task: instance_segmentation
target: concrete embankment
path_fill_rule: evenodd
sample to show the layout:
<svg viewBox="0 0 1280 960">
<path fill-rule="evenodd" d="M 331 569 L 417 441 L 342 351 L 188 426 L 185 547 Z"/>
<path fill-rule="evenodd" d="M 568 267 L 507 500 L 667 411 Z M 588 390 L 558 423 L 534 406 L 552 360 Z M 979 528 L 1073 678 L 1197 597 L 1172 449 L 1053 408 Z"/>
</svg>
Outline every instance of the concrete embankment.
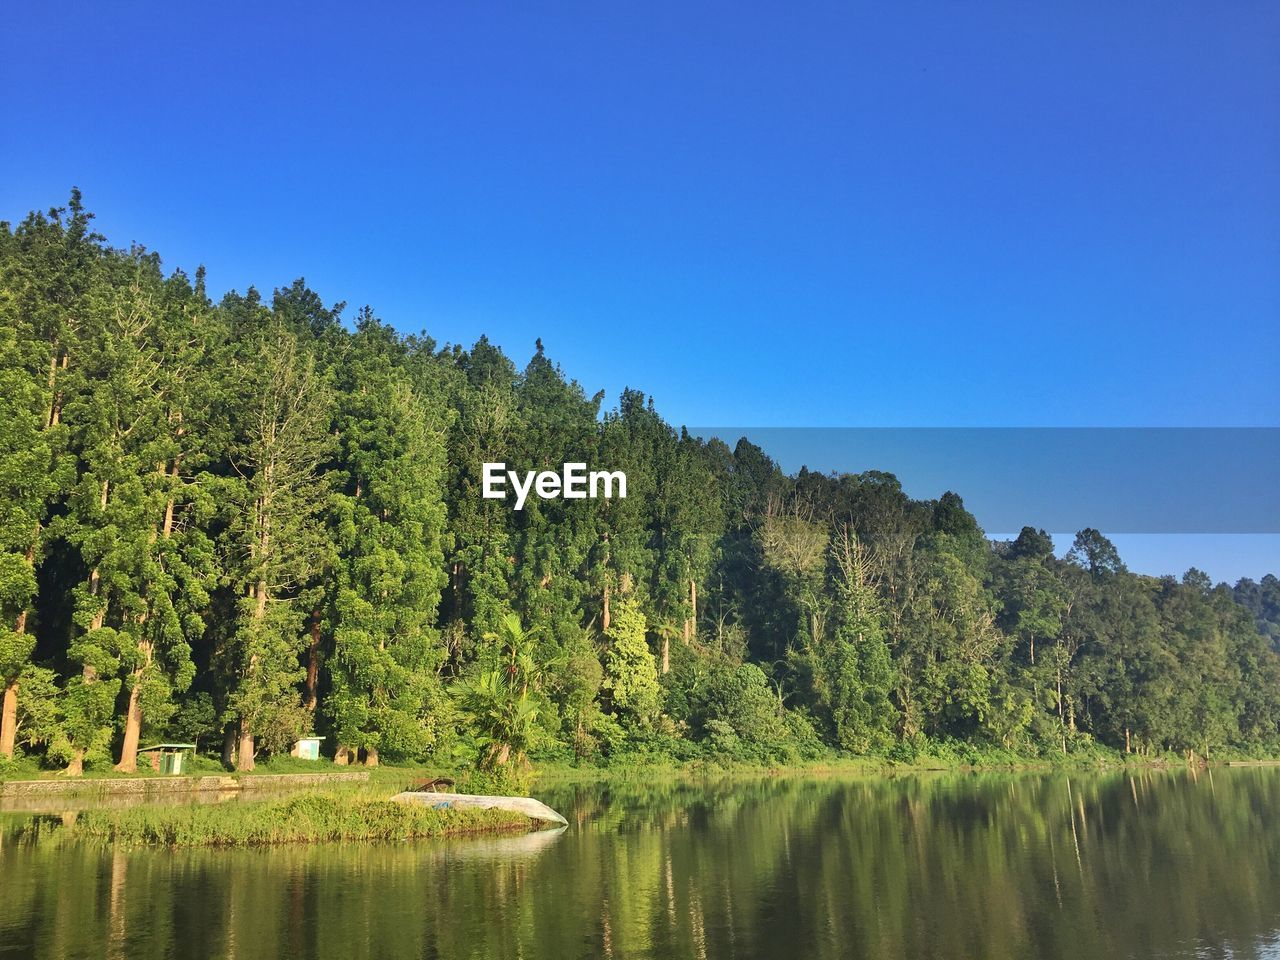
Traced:
<svg viewBox="0 0 1280 960">
<path fill-rule="evenodd" d="M 104 798 L 157 799 L 186 794 L 209 794 L 312 787 L 335 783 L 357 783 L 369 780 L 369 771 L 244 775 L 219 775 L 163 777 L 129 777 L 102 779 L 51 779 L 0 781 L 0 810 L 30 809 L 30 804 L 53 798 Z"/>
</svg>

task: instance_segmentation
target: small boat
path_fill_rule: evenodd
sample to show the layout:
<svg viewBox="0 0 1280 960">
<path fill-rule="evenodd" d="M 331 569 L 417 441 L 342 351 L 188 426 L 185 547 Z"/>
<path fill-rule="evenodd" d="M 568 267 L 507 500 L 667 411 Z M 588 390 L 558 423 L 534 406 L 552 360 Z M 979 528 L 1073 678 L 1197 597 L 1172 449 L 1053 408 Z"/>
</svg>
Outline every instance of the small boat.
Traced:
<svg viewBox="0 0 1280 960">
<path fill-rule="evenodd" d="M 486 796 L 413 790 L 399 793 L 391 798 L 395 802 L 421 804 L 437 809 L 469 808 L 506 810 L 524 815 L 533 820 L 567 825 L 568 821 L 558 813 L 538 800 L 526 797 Z"/>
</svg>

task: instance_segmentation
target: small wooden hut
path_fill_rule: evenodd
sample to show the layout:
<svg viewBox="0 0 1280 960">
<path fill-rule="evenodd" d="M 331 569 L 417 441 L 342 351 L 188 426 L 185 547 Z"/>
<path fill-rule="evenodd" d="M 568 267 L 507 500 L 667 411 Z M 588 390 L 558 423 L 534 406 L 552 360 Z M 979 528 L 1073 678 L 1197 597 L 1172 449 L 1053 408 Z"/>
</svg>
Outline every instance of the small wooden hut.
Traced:
<svg viewBox="0 0 1280 960">
<path fill-rule="evenodd" d="M 325 737 L 311 736 L 300 738 L 295 742 L 291 751 L 292 756 L 307 760 L 320 760 L 320 743 Z"/>
<path fill-rule="evenodd" d="M 143 747 L 138 750 L 139 757 L 148 759 L 153 770 L 166 775 L 181 775 L 186 772 L 188 756 L 194 754 L 195 744 L 187 743 L 162 743 Z"/>
</svg>

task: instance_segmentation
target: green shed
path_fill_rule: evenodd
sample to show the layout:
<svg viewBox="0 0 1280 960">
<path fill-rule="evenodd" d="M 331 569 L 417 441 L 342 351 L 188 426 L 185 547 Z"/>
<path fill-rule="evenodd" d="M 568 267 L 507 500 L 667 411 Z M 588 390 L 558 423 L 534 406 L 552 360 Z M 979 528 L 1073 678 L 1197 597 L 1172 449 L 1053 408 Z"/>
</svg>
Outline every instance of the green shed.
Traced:
<svg viewBox="0 0 1280 960">
<path fill-rule="evenodd" d="M 320 760 L 320 742 L 325 738 L 317 736 L 299 738 L 295 743 L 291 752 L 293 756 L 307 760 Z"/>
<path fill-rule="evenodd" d="M 153 770 L 166 775 L 180 775 L 185 772 L 187 755 L 195 751 L 195 744 L 179 743 L 165 743 L 152 745 L 138 749 L 138 755 L 148 755 Z"/>
</svg>

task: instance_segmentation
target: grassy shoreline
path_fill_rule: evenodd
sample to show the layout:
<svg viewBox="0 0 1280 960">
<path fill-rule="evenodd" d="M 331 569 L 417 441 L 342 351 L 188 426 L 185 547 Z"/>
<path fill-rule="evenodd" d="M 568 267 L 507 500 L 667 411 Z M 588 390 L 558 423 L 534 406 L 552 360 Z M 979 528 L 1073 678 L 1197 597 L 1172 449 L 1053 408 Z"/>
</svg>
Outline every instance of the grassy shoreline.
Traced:
<svg viewBox="0 0 1280 960">
<path fill-rule="evenodd" d="M 410 783 L 444 772 L 436 768 L 384 766 L 371 769 L 368 781 L 333 787 L 319 782 L 330 770 L 316 770 L 317 784 L 292 783 L 288 794 L 220 803 L 179 803 L 147 802 L 121 808 L 85 809 L 36 829 L 39 834 L 60 840 L 112 843 L 141 846 L 198 847 L 264 846 L 277 844 L 375 841 L 390 842 L 529 832 L 536 825 L 522 814 L 496 810 L 440 809 L 391 801 L 388 797 Z M 1065 758 L 1002 758 L 975 765 L 922 757 L 910 764 L 877 758 L 839 758 L 788 765 L 733 763 L 638 764 L 616 768 L 546 764 L 539 767 L 534 789 L 615 782 L 619 784 L 749 780 L 764 778 L 892 778 L 934 774 L 971 774 L 1186 769 L 1186 759 L 1174 756 L 1141 757 L 1084 754 Z M 110 790 L 114 777 L 77 781 L 87 791 Z M 1276 764 L 1276 759 L 1215 758 L 1212 764 Z"/>
<path fill-rule="evenodd" d="M 1187 757 L 1172 753 L 1143 756 L 1098 748 L 1066 754 L 1027 756 L 999 750 L 958 749 L 954 745 L 944 744 L 908 759 L 874 756 L 836 756 L 786 763 L 770 763 L 742 760 L 637 758 L 634 762 L 609 765 L 581 765 L 547 758 L 535 763 L 534 783 L 561 784 L 640 779 L 749 778 L 779 776 L 906 776 L 925 773 L 1042 772 L 1061 770 L 1170 769 L 1188 767 Z M 460 792 L 497 793 L 499 789 L 466 789 L 467 775 L 448 767 L 426 764 L 384 764 L 374 767 L 348 766 L 278 757 L 247 773 L 228 771 L 208 761 L 188 775 L 173 777 L 146 770 L 123 774 L 108 767 L 87 770 L 80 777 L 68 778 L 59 771 L 36 769 L 25 763 L 0 764 L 0 796 L 6 785 L 38 782 L 66 784 L 66 792 L 111 792 L 111 783 L 122 780 L 147 781 L 176 788 L 180 780 L 191 791 L 202 778 L 208 783 L 220 780 L 232 789 L 286 779 L 314 779 L 313 783 L 282 785 L 276 789 L 312 790 L 327 779 L 360 778 L 371 788 L 404 786 L 414 781 L 439 776 L 458 777 Z M 1194 764 L 1207 766 L 1280 764 L 1280 756 L 1224 751 L 1206 760 L 1196 756 Z"/>
<path fill-rule="evenodd" d="M 259 846 L 306 842 L 402 841 L 531 831 L 534 823 L 523 815 L 500 810 L 456 809 L 438 810 L 430 807 L 356 795 L 309 792 L 276 799 L 216 804 L 191 804 L 82 811 L 60 829 L 68 839 L 176 847 L 215 846 Z"/>
</svg>

